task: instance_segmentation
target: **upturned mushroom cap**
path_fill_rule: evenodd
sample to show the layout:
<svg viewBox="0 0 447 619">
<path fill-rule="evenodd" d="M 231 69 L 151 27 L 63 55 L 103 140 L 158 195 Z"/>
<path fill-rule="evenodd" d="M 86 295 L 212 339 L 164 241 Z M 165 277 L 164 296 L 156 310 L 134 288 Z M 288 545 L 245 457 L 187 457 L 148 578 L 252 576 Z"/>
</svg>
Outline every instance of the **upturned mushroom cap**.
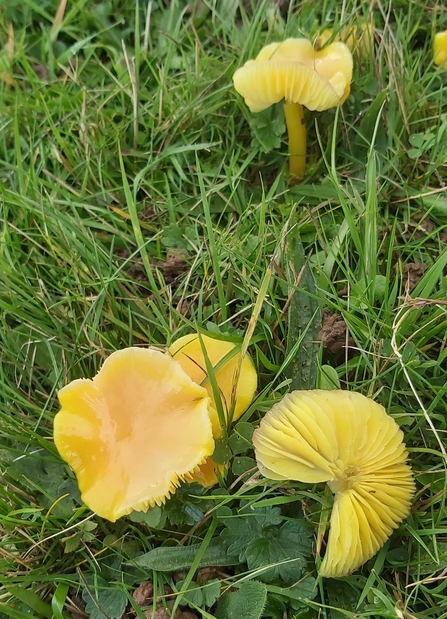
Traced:
<svg viewBox="0 0 447 619">
<path fill-rule="evenodd" d="M 237 371 L 240 361 L 239 347 L 231 342 L 219 340 L 205 335 L 201 335 L 202 344 L 205 348 L 209 361 L 215 370 L 215 378 L 218 386 L 225 415 L 228 417 L 230 410 Z M 169 348 L 169 352 L 181 365 L 183 369 L 195 383 L 202 384 L 207 377 L 206 362 L 199 336 L 195 333 L 184 336 L 175 341 Z M 232 421 L 236 421 L 247 409 L 253 400 L 257 387 L 257 374 L 250 356 L 246 354 L 242 361 L 237 386 Z M 210 414 L 214 437 L 218 439 L 222 434 L 211 382 L 208 381 L 204 385 L 211 399 Z"/>
<path fill-rule="evenodd" d="M 282 42 L 269 44 L 262 49 L 255 60 L 251 60 L 235 72 L 233 79 L 235 88 L 244 98 L 246 104 L 252 112 L 259 112 L 284 99 L 286 103 L 298 103 L 311 110 L 322 111 L 342 104 L 349 95 L 353 65 L 352 56 L 348 48 L 344 43 L 338 42 L 328 45 L 324 49 L 317 51 L 309 40 L 302 38 L 291 38 Z"/>
<path fill-rule="evenodd" d="M 134 510 L 146 510 L 149 506 L 160 505 L 173 493 L 178 485 L 213 453 L 214 443 L 208 408 L 210 401 L 206 390 L 193 382 L 177 362 L 168 355 L 153 349 L 128 348 L 116 352 L 109 356 L 94 379 L 77 379 L 59 391 L 58 395 L 62 408 L 56 415 L 54 422 L 54 440 L 59 453 L 75 472 L 84 503 L 99 515 L 113 522 Z"/>
<path fill-rule="evenodd" d="M 442 68 L 447 68 L 447 31 L 443 31 L 435 34 L 433 47 L 434 57 L 434 63 L 439 66 L 442 66 Z"/>
<path fill-rule="evenodd" d="M 408 456 L 403 440 L 403 433 L 381 405 L 358 393 L 342 391 L 311 390 L 293 392 L 287 395 L 267 413 L 253 437 L 259 469 L 267 477 L 279 480 L 287 479 L 310 483 L 327 482 L 335 496 L 326 553 L 319 570 L 320 575 L 327 577 L 342 577 L 354 571 L 374 555 L 403 519 L 408 515 L 414 490 L 414 482 L 411 470 L 406 461 Z"/>
</svg>

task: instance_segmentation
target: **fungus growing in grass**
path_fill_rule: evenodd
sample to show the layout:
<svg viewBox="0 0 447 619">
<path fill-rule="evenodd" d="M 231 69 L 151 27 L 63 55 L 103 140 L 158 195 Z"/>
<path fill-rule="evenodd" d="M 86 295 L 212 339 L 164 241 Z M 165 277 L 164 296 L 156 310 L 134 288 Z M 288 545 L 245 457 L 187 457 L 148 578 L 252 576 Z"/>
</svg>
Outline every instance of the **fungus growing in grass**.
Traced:
<svg viewBox="0 0 447 619">
<path fill-rule="evenodd" d="M 295 391 L 287 395 L 266 414 L 252 438 L 260 472 L 268 478 L 279 480 L 294 480 L 306 483 L 326 482 L 335 496 L 330 521 L 330 529 L 325 555 L 318 573 L 324 577 L 342 577 L 356 570 L 377 552 L 400 522 L 408 515 L 414 488 L 412 472 L 406 461 L 408 456 L 403 440 L 403 433 L 381 405 L 358 393 L 342 391 L 311 390 L 307 391 Z"/>
<path fill-rule="evenodd" d="M 134 510 L 145 510 L 149 507 L 162 504 L 175 490 L 182 480 L 189 480 L 192 473 L 213 453 L 214 443 L 208 407 L 210 400 L 206 389 L 195 383 L 172 357 L 154 349 L 126 348 L 109 356 L 93 380 L 81 379 L 75 380 L 60 390 L 58 395 L 62 408 L 56 415 L 54 422 L 54 440 L 59 453 L 75 472 L 84 503 L 99 515 L 113 522 Z"/>
<path fill-rule="evenodd" d="M 443 68 L 447 68 L 447 31 L 443 31 L 435 34 L 433 46 L 434 58 L 434 63 L 439 66 Z"/>
<path fill-rule="evenodd" d="M 342 27 L 335 33 L 333 29 L 324 29 L 315 41 L 315 48 L 320 49 L 324 46 L 332 39 L 344 42 L 348 47 L 352 53 L 356 53 L 358 58 L 363 59 L 370 56 L 373 48 L 374 32 L 374 25 L 371 21 L 363 20 L 359 20 L 358 22 L 346 25 Z"/>
<path fill-rule="evenodd" d="M 322 111 L 342 104 L 349 95 L 353 67 L 352 56 L 348 48 L 344 43 L 338 42 L 327 45 L 324 49 L 317 51 L 309 40 L 302 38 L 291 38 L 279 43 L 271 43 L 261 50 L 255 60 L 250 60 L 235 72 L 233 79 L 235 88 L 244 98 L 247 105 L 252 112 L 260 112 L 284 99 L 284 110 L 289 140 L 289 171 L 292 176 L 300 178 L 304 175 L 306 163 L 306 132 L 303 107 L 317 111 Z"/>
<path fill-rule="evenodd" d="M 211 399 L 210 414 L 213 430 L 213 434 L 216 439 L 223 435 L 217 410 L 218 406 L 215 400 L 212 384 L 208 377 L 207 367 L 204 350 L 213 369 L 214 376 L 216 381 L 225 418 L 234 422 L 245 412 L 253 400 L 257 387 L 257 374 L 250 356 L 246 354 L 240 361 L 240 347 L 234 343 L 194 333 L 184 336 L 173 342 L 169 348 L 169 352 L 193 381 L 198 384 L 203 383 Z M 235 376 L 239 368 L 239 377 Z"/>
<path fill-rule="evenodd" d="M 250 356 L 247 353 L 241 361 L 240 356 L 240 347 L 234 343 L 209 337 L 205 335 L 189 334 L 178 339 L 169 348 L 169 352 L 181 365 L 183 369 L 194 382 L 204 385 L 211 399 L 209 410 L 213 431 L 213 436 L 219 439 L 222 435 L 222 429 L 219 417 L 217 404 L 212 384 L 208 377 L 207 366 L 204 349 L 209 363 L 213 368 L 213 372 L 219 393 L 219 397 L 225 419 L 234 422 L 247 410 L 253 399 L 257 388 L 257 374 Z M 218 466 L 210 457 L 197 471 L 190 476 L 191 481 L 196 481 L 207 487 L 216 484 L 218 480 L 216 473 Z"/>
</svg>

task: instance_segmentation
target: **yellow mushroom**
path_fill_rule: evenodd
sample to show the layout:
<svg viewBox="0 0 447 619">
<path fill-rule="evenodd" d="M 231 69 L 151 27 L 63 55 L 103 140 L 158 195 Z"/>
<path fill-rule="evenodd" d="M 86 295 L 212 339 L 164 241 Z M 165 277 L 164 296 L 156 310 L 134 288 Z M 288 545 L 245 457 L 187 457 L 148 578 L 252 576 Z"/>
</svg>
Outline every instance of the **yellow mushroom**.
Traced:
<svg viewBox="0 0 447 619">
<path fill-rule="evenodd" d="M 237 420 L 247 409 L 253 400 L 257 387 L 257 374 L 250 356 L 246 354 L 241 362 L 237 386 L 235 385 L 236 377 L 240 362 L 239 346 L 231 342 L 213 338 L 206 335 L 200 335 L 194 333 L 182 337 L 173 342 L 169 348 L 170 354 L 179 362 L 183 369 L 194 382 L 201 384 L 206 380 L 204 385 L 211 399 L 210 413 L 214 438 L 222 437 L 222 432 L 211 382 L 209 381 L 205 357 L 202 346 L 205 348 L 208 359 L 213 368 L 225 417 L 233 422 Z M 235 396 L 233 401 L 233 391 Z"/>
<path fill-rule="evenodd" d="M 304 115 L 303 106 L 311 110 L 322 111 L 342 104 L 349 95 L 353 67 L 352 56 L 347 46 L 340 42 L 333 43 L 320 50 L 315 50 L 311 42 L 303 38 L 292 38 L 279 43 L 272 43 L 262 49 L 255 60 L 251 60 L 235 72 L 233 79 L 235 88 L 244 98 L 247 105 L 252 112 L 259 112 L 284 99 L 284 110 L 289 140 L 289 173 L 300 179 L 304 174 L 306 163 L 306 130 L 303 119 Z"/>
<path fill-rule="evenodd" d="M 279 480 L 294 480 L 306 483 L 326 482 L 334 494 L 334 503 L 330 520 L 330 528 L 325 556 L 319 569 L 319 574 L 324 577 L 343 577 L 353 572 L 374 555 L 409 512 L 414 489 L 414 482 L 411 470 L 406 461 L 408 456 L 403 440 L 403 433 L 381 405 L 356 392 L 312 390 L 293 392 L 287 395 L 265 415 L 253 438 L 259 469 L 268 478 Z"/>
<path fill-rule="evenodd" d="M 109 356 L 93 380 L 81 379 L 75 380 L 60 390 L 58 395 L 62 408 L 54 418 L 54 440 L 59 453 L 75 472 L 84 503 L 99 515 L 113 522 L 134 510 L 145 510 L 151 506 L 162 504 L 175 490 L 182 480 L 186 480 L 214 451 L 214 442 L 208 408 L 210 400 L 206 389 L 195 383 L 172 357 L 154 349 L 127 348 L 116 352 Z"/>
<path fill-rule="evenodd" d="M 184 336 L 173 342 L 169 348 L 169 352 L 181 365 L 183 369 L 197 385 L 203 383 L 211 399 L 211 404 L 209 408 L 214 437 L 219 439 L 222 435 L 222 429 L 217 411 L 218 407 L 214 395 L 212 385 L 208 377 L 207 366 L 203 349 L 204 347 L 209 362 L 214 369 L 214 373 L 224 414 L 226 420 L 235 421 L 247 410 L 255 395 L 257 387 L 257 374 L 250 356 L 246 354 L 241 362 L 240 355 L 240 347 L 234 343 L 195 333 Z M 197 481 L 208 487 L 217 483 L 218 479 L 216 473 L 218 466 L 210 457 L 206 463 L 190 476 L 192 481 Z M 221 474 L 225 470 L 221 467 Z"/>
<path fill-rule="evenodd" d="M 443 68 L 447 68 L 447 31 L 443 31 L 435 34 L 433 46 L 434 58 L 434 63 L 439 66 Z"/>
<path fill-rule="evenodd" d="M 370 56 L 373 48 L 374 34 L 374 25 L 371 21 L 363 20 L 359 20 L 358 22 L 345 25 L 338 30 L 335 36 L 333 29 L 324 29 L 315 41 L 315 47 L 320 49 L 328 43 L 333 37 L 337 40 L 344 42 L 348 47 L 352 53 L 357 53 L 358 59 L 363 59 Z"/>
</svg>

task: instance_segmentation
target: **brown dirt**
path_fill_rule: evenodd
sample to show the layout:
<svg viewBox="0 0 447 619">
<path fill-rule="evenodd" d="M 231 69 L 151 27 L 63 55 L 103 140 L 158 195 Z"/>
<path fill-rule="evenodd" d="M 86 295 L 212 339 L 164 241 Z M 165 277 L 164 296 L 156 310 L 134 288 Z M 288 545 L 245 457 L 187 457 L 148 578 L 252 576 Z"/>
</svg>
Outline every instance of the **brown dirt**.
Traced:
<svg viewBox="0 0 447 619">
<path fill-rule="evenodd" d="M 352 338 L 348 333 L 346 324 L 341 315 L 333 312 L 326 308 L 322 313 L 322 326 L 319 335 L 320 342 L 322 341 L 324 349 L 334 354 L 337 354 L 345 350 L 347 346 L 353 346 L 354 342 Z"/>
<path fill-rule="evenodd" d="M 408 292 L 414 289 L 419 282 L 427 268 L 427 264 L 413 263 L 406 263 L 403 267 L 402 272 L 402 276 L 405 288 Z"/>
</svg>

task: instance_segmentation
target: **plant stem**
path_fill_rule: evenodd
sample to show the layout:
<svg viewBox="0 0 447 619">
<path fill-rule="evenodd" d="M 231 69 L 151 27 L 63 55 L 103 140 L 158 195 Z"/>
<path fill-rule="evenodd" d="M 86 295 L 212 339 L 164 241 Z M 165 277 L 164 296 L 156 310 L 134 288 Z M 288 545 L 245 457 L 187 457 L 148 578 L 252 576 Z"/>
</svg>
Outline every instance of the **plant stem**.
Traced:
<svg viewBox="0 0 447 619">
<path fill-rule="evenodd" d="M 304 175 L 306 164 L 306 140 L 307 136 L 304 121 L 304 113 L 303 106 L 298 103 L 284 103 L 284 111 L 288 134 L 290 159 L 289 160 L 289 171 L 290 175 L 301 179 Z"/>
</svg>

